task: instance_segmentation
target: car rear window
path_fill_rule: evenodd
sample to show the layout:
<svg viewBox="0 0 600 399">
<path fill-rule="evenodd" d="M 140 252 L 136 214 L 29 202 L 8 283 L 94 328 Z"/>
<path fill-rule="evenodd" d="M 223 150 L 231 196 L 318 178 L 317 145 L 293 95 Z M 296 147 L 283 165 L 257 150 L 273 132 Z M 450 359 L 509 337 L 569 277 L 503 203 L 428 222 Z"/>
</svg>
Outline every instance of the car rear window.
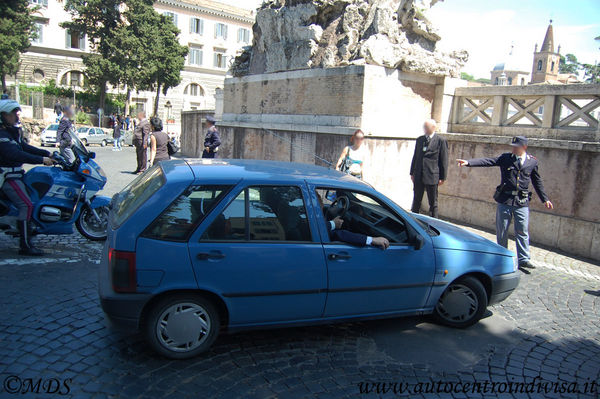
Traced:
<svg viewBox="0 0 600 399">
<path fill-rule="evenodd" d="M 124 222 L 144 203 L 165 184 L 165 178 L 162 170 L 159 165 L 155 165 L 145 173 L 139 176 L 128 185 L 120 192 L 114 196 L 112 201 L 111 224 L 113 228 L 117 228 Z"/>
</svg>

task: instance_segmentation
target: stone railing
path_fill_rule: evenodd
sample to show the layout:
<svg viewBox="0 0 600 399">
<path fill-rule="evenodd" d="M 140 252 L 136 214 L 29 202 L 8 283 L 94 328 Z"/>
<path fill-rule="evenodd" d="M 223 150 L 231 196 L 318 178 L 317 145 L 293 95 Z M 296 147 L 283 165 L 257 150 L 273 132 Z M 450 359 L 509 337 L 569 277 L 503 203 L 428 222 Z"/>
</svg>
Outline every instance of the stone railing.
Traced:
<svg viewBox="0 0 600 399">
<path fill-rule="evenodd" d="M 600 142 L 600 84 L 582 84 L 578 85 L 550 85 L 459 87 L 455 89 L 448 132 L 459 133 L 510 136 L 521 134 L 537 138 L 591 142 Z"/>
</svg>

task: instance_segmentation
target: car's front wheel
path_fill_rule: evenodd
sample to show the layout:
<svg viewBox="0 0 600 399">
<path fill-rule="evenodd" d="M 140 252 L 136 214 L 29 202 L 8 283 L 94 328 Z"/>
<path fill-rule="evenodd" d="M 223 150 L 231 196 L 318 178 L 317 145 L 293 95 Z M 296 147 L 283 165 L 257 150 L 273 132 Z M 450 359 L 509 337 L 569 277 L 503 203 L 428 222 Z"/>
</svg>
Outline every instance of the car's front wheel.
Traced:
<svg viewBox="0 0 600 399">
<path fill-rule="evenodd" d="M 478 322 L 483 316 L 486 310 L 488 301 L 487 294 L 483 285 L 477 278 L 470 276 L 465 276 L 451 283 L 446 289 L 438 301 L 433 313 L 434 317 L 439 323 L 456 328 L 466 328 Z"/>
<path fill-rule="evenodd" d="M 155 351 L 166 357 L 174 359 L 186 359 L 197 355 L 208 350 L 217 337 L 220 327 L 219 315 L 214 305 L 204 297 L 185 294 L 165 298 L 156 303 L 148 312 L 144 326 L 144 331 L 148 341 Z"/>
<path fill-rule="evenodd" d="M 105 147 L 107 145 L 107 141 L 106 140 L 102 140 L 101 145 L 103 147 Z"/>
</svg>

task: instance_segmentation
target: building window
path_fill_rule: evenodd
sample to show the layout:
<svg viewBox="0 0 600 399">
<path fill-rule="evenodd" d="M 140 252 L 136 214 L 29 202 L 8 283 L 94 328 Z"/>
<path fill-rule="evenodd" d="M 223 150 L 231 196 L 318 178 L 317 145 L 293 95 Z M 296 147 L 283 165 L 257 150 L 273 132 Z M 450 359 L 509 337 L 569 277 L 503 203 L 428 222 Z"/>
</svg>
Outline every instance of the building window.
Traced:
<svg viewBox="0 0 600 399">
<path fill-rule="evenodd" d="M 44 79 L 45 75 L 42 69 L 35 69 L 33 72 L 32 77 L 33 75 L 33 80 L 36 82 L 40 82 Z"/>
<path fill-rule="evenodd" d="M 216 23 L 215 26 L 215 38 L 220 38 L 224 40 L 227 40 L 227 25 L 222 23 Z"/>
<path fill-rule="evenodd" d="M 173 12 L 171 12 L 165 11 L 167 12 L 163 12 L 163 15 L 170 18 L 175 26 L 177 27 L 178 25 L 178 21 L 177 14 Z"/>
<path fill-rule="evenodd" d="M 202 65 L 203 59 L 203 51 L 202 47 L 198 46 L 190 46 L 190 50 L 188 56 L 188 64 L 190 65 L 194 65 L 198 66 Z"/>
<path fill-rule="evenodd" d="M 67 30 L 66 33 L 66 48 L 70 49 L 74 49 L 85 50 L 85 35 L 78 32 Z"/>
<path fill-rule="evenodd" d="M 43 30 L 44 24 L 35 21 L 33 29 L 36 35 L 32 42 L 36 44 L 40 44 L 43 43 Z"/>
<path fill-rule="evenodd" d="M 250 37 L 250 33 L 248 29 L 244 28 L 239 28 L 238 31 L 238 42 L 247 43 L 249 43 Z"/>
<path fill-rule="evenodd" d="M 226 66 L 227 57 L 224 50 L 216 50 L 215 48 L 214 57 L 214 67 L 223 69 L 227 67 Z"/>
<path fill-rule="evenodd" d="M 537 70 L 540 71 L 542 70 L 542 66 L 543 66 L 542 60 L 538 60 L 537 66 Z"/>
<path fill-rule="evenodd" d="M 190 83 L 184 90 L 184 95 L 194 96 L 195 97 L 200 96 L 204 96 L 204 91 L 201 86 L 195 83 Z"/>
<path fill-rule="evenodd" d="M 554 72 L 555 64 L 554 60 L 551 64 L 551 72 Z"/>
<path fill-rule="evenodd" d="M 61 85 L 75 87 L 82 87 L 84 83 L 84 75 L 82 72 L 78 71 L 69 71 L 62 76 L 60 83 Z"/>
<path fill-rule="evenodd" d="M 495 83 L 493 84 L 498 85 L 499 83 L 499 79 L 497 76 L 495 79 Z"/>
<path fill-rule="evenodd" d="M 29 3 L 32 4 L 38 5 L 42 7 L 47 8 L 48 4 L 48 0 L 29 0 Z"/>
<path fill-rule="evenodd" d="M 191 19 L 190 17 L 190 33 L 193 33 L 201 35 L 203 34 L 203 28 L 204 24 L 202 19 L 192 17 Z"/>
<path fill-rule="evenodd" d="M 525 78 L 521 78 L 520 84 L 523 86 L 524 84 L 525 86 Z"/>
<path fill-rule="evenodd" d="M 508 77 L 508 85 L 512 85 L 512 81 L 513 81 L 512 77 Z"/>
</svg>

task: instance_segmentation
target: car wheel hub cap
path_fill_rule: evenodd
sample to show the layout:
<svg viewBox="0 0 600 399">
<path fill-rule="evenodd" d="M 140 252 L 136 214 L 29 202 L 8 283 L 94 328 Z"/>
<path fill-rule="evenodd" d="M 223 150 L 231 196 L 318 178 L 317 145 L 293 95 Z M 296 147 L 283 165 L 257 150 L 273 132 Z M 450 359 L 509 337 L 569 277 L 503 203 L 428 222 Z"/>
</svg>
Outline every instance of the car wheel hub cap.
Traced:
<svg viewBox="0 0 600 399">
<path fill-rule="evenodd" d="M 467 321 L 474 315 L 478 307 L 478 301 L 477 297 L 473 291 L 467 287 L 462 285 L 451 285 L 442 296 L 437 306 L 438 313 L 444 318 L 451 321 Z"/>
<path fill-rule="evenodd" d="M 199 346 L 205 341 L 210 329 L 210 320 L 204 308 L 196 304 L 190 303 L 184 303 L 171 306 L 163 312 L 158 321 L 157 330 L 157 335 L 161 344 L 173 351 L 183 352 L 191 350 Z"/>
</svg>

